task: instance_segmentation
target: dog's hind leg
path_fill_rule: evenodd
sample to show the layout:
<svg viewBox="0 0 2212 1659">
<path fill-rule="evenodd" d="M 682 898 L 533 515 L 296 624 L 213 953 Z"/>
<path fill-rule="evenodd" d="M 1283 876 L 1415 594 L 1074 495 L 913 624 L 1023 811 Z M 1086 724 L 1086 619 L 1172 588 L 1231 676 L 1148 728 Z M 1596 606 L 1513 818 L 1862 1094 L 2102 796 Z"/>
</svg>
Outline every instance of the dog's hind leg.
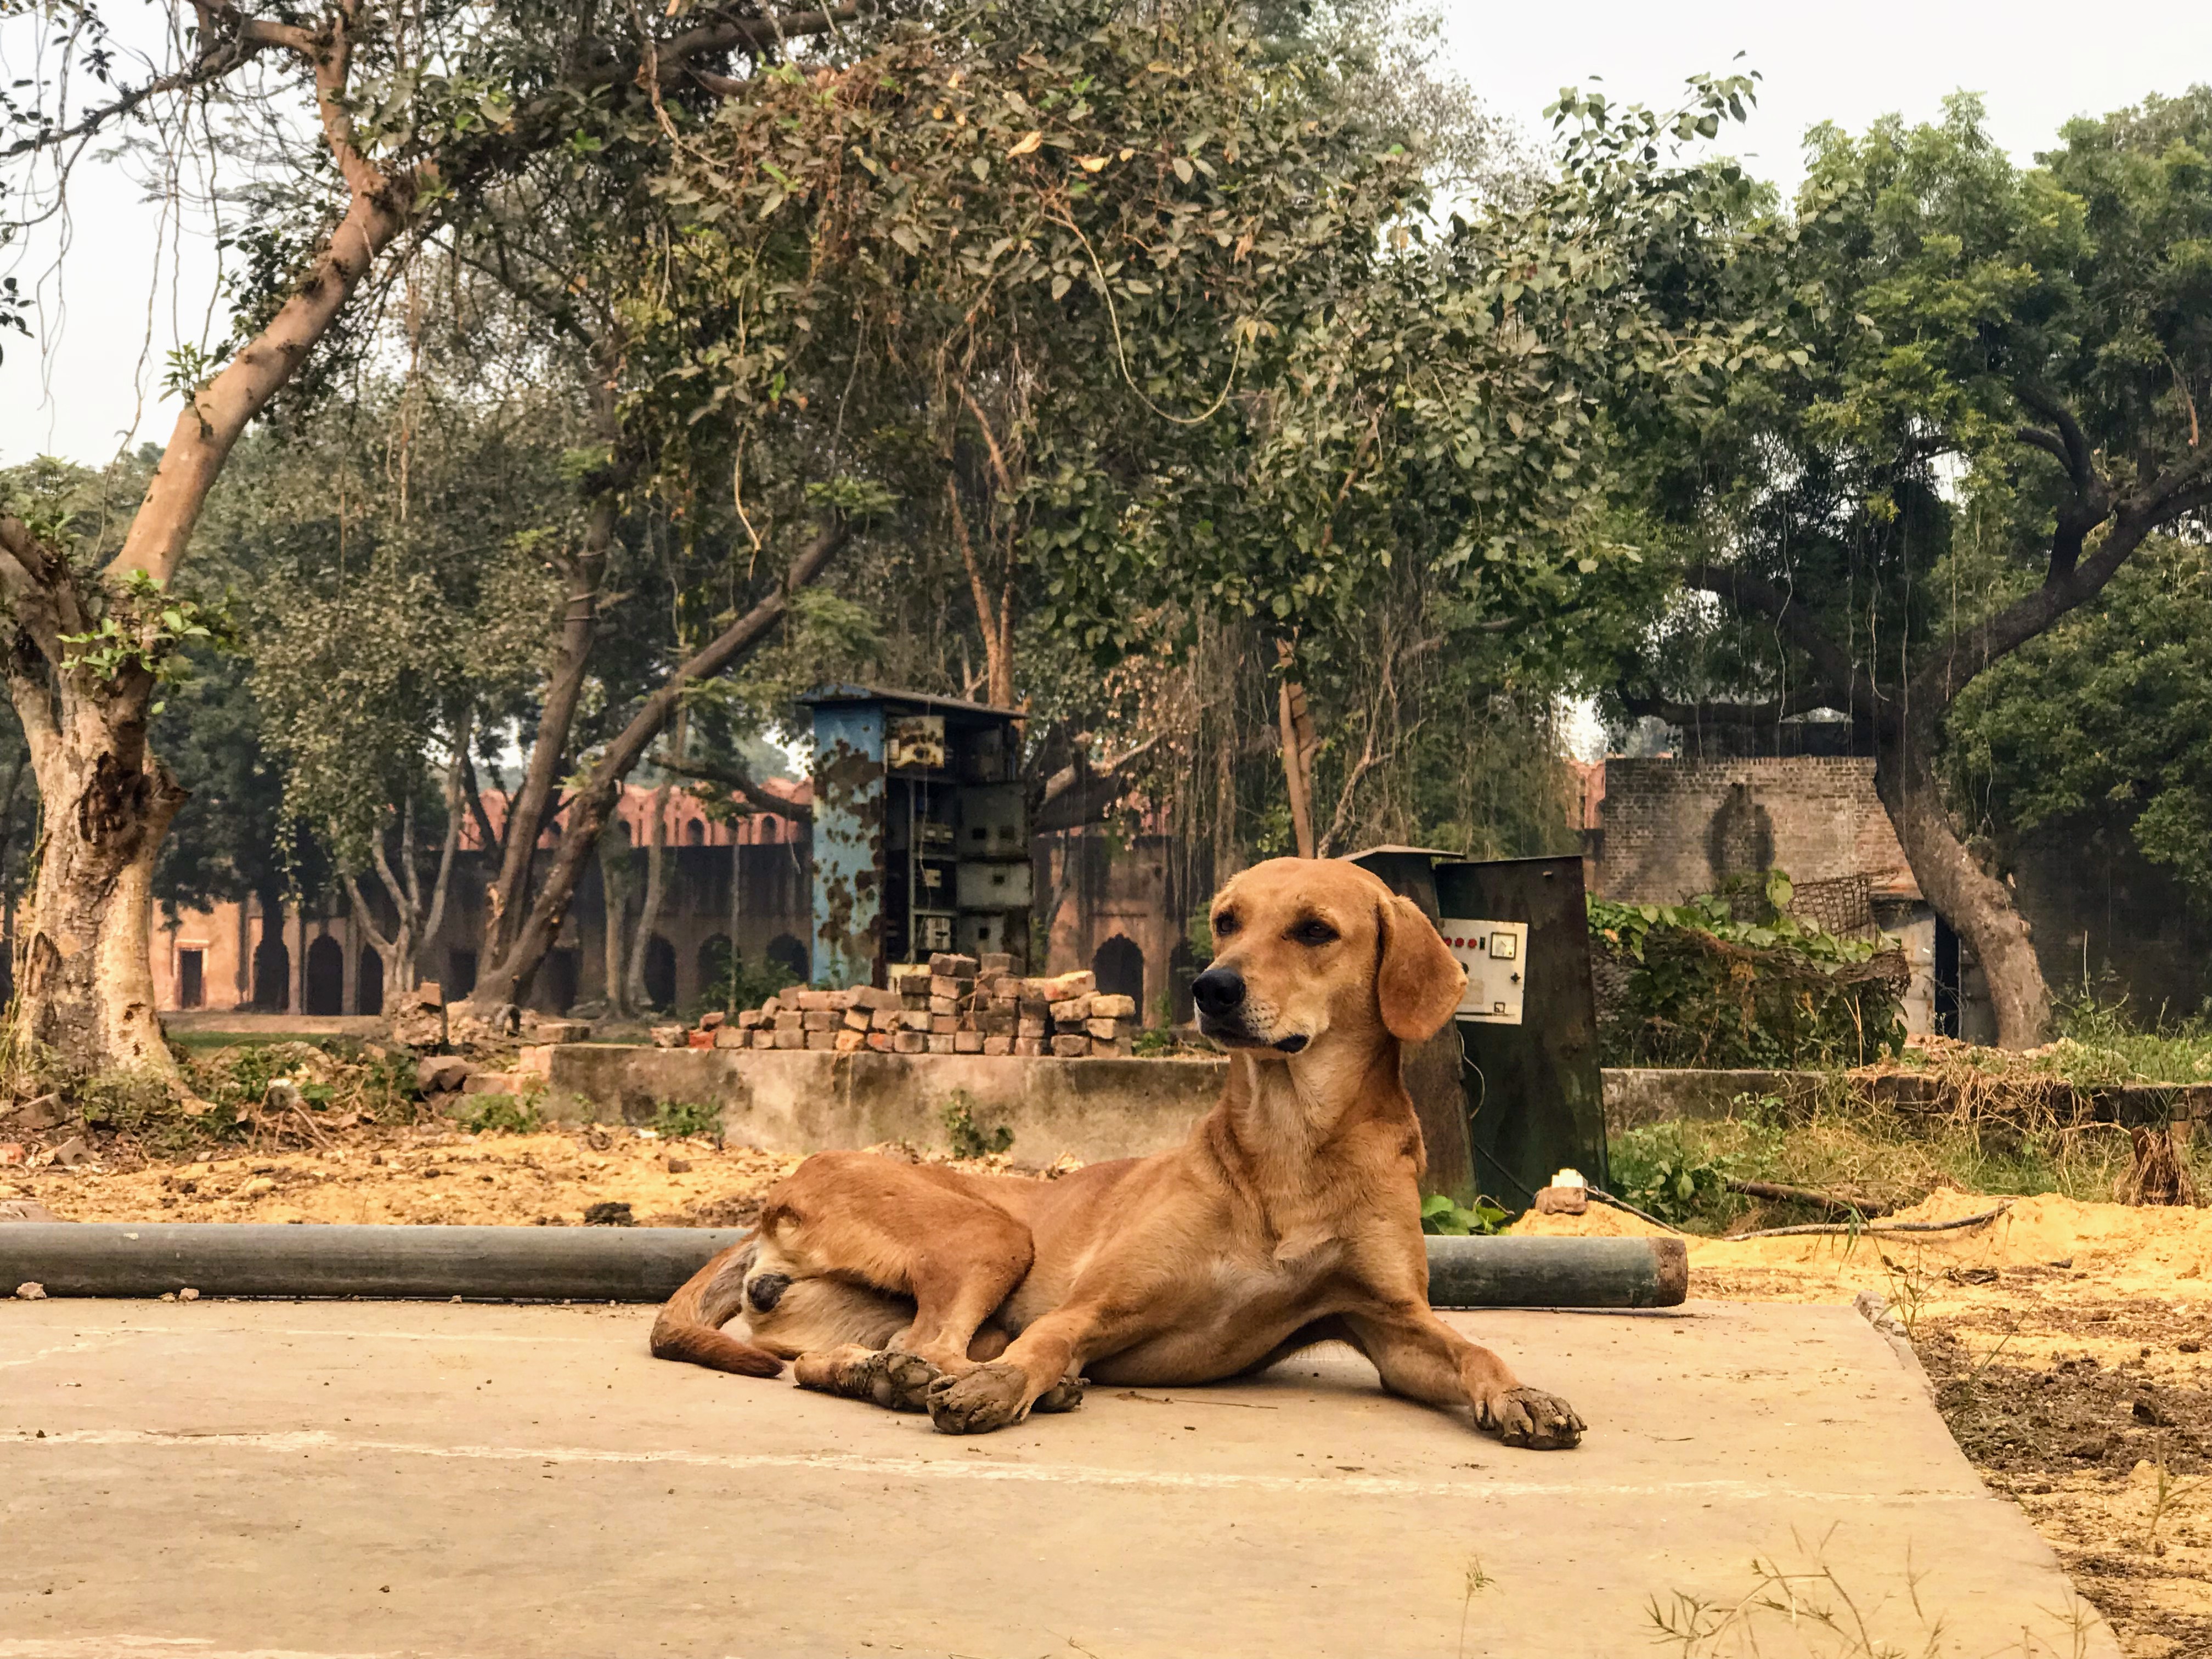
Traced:
<svg viewBox="0 0 2212 1659">
<path fill-rule="evenodd" d="M 938 1376 L 971 1370 L 970 1346 L 1030 1267 L 1034 1247 L 1026 1224 L 938 1172 L 861 1154 L 825 1154 L 811 1159 L 773 1196 L 762 1223 L 779 1254 L 803 1273 L 836 1277 L 913 1301 L 914 1317 L 878 1356 L 847 1346 L 802 1354 L 794 1371 L 799 1384 L 905 1409 L 921 1410 L 924 1391 Z"/>
</svg>

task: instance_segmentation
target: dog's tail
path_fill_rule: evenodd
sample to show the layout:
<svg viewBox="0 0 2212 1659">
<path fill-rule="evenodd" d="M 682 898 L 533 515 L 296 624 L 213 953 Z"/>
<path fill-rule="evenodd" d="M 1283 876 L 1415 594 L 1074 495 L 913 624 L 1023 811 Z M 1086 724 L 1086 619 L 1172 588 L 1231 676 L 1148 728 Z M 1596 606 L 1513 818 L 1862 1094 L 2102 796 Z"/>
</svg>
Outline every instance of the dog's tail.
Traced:
<svg viewBox="0 0 2212 1659">
<path fill-rule="evenodd" d="M 715 1255 L 676 1292 L 660 1310 L 651 1333 L 650 1351 L 655 1358 L 687 1362 L 738 1375 L 771 1378 L 781 1373 L 782 1361 L 766 1350 L 725 1334 L 720 1328 L 743 1307 L 745 1277 L 757 1253 L 757 1243 L 750 1238 Z"/>
</svg>

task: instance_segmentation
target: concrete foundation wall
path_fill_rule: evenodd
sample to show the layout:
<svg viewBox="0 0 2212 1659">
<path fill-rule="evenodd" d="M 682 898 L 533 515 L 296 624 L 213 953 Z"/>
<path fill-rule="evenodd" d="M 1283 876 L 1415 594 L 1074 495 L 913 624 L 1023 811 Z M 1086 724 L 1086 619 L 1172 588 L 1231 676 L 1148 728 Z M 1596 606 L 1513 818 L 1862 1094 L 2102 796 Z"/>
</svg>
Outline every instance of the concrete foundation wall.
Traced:
<svg viewBox="0 0 2212 1659">
<path fill-rule="evenodd" d="M 987 1134 L 1001 1126 L 1012 1132 L 1012 1157 L 1042 1165 L 1066 1154 L 1087 1163 L 1155 1152 L 1178 1143 L 1219 1095 L 1226 1060 L 1062 1059 L 770 1051 L 661 1049 L 577 1043 L 552 1048 L 545 1109 L 549 1116 L 650 1122 L 659 1103 L 674 1102 L 717 1106 L 727 1139 L 773 1152 L 799 1153 L 903 1140 L 929 1151 L 949 1146 L 944 1110 L 964 1095 L 976 1127 Z"/>
</svg>

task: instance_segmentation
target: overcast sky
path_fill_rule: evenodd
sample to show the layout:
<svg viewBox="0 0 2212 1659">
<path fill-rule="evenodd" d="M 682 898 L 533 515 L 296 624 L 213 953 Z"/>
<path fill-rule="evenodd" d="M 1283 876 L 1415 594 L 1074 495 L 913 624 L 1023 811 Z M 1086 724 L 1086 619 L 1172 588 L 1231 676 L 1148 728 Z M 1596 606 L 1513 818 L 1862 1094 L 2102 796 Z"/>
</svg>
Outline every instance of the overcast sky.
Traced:
<svg viewBox="0 0 2212 1659">
<path fill-rule="evenodd" d="M 1565 7 L 1442 0 L 1454 64 L 1492 104 L 1540 141 L 1548 131 L 1540 114 L 1563 85 L 1598 76 L 1617 99 L 1670 104 L 1689 73 L 1727 70 L 1739 51 L 1764 79 L 1753 120 L 1723 141 L 1762 175 L 1794 185 L 1802 131 L 1826 118 L 1855 128 L 1887 112 L 1929 119 L 1947 94 L 1963 88 L 1984 95 L 1994 135 L 2025 161 L 2075 113 L 2097 113 L 2212 77 L 2212 4 L 2206 0 L 2110 0 L 2089 11 L 2032 0 L 2004 8 L 1961 0 L 1893 0 L 1813 6 L 1739 0 L 1686 5 L 1595 0 Z M 60 277 L 52 273 L 60 228 L 52 226 L 0 254 L 0 271 L 10 270 L 42 301 L 37 342 L 0 335 L 0 465 L 47 452 L 94 464 L 112 455 L 126 434 L 164 441 L 177 410 L 158 397 L 167 354 L 178 341 L 200 341 L 216 270 L 205 224 L 177 225 L 122 169 L 88 165 L 79 178 Z"/>
</svg>

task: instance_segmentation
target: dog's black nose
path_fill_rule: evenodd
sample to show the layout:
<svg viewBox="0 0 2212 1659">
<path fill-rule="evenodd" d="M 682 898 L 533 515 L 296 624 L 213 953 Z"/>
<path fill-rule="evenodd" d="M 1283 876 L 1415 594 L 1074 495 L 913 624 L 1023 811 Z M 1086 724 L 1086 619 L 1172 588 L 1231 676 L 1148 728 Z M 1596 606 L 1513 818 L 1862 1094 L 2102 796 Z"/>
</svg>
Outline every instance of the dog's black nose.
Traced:
<svg viewBox="0 0 2212 1659">
<path fill-rule="evenodd" d="M 1213 966 L 1198 975 L 1192 981 L 1190 988 L 1194 1000 L 1202 1012 L 1217 1017 L 1227 1014 L 1240 1007 L 1246 1001 L 1247 988 L 1240 975 L 1231 969 Z"/>
</svg>

